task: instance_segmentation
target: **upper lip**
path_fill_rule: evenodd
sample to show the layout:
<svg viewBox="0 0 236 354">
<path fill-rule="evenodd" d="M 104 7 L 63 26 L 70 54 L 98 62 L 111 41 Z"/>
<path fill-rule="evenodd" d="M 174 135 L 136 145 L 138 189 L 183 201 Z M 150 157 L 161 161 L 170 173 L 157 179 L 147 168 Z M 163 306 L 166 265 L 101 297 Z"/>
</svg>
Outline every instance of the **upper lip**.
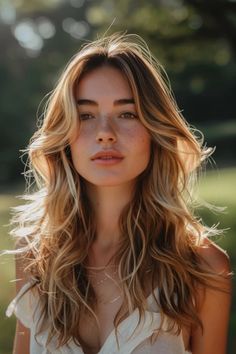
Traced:
<svg viewBox="0 0 236 354">
<path fill-rule="evenodd" d="M 114 150 L 103 150 L 98 152 L 90 158 L 92 159 L 90 160 L 94 160 L 102 157 L 110 157 L 123 158 L 123 156 L 118 151 Z"/>
</svg>

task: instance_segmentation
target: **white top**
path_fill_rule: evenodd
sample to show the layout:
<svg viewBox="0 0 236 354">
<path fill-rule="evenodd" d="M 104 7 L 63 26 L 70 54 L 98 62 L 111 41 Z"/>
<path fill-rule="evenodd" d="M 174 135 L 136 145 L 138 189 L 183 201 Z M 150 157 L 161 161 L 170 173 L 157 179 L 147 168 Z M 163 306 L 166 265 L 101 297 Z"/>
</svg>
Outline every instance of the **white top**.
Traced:
<svg viewBox="0 0 236 354">
<path fill-rule="evenodd" d="M 192 354 L 185 351 L 182 333 L 178 336 L 165 332 L 165 321 L 156 341 L 151 345 L 149 338 L 160 325 L 161 321 L 161 317 L 156 307 L 157 306 L 152 293 L 147 299 L 147 309 L 145 312 L 145 316 L 140 326 L 133 335 L 133 332 L 138 323 L 139 317 L 138 309 L 134 310 L 131 315 L 121 322 L 118 327 L 118 336 L 120 347 L 118 349 L 114 328 L 111 332 L 100 350 L 97 354 L 154 354 L 158 353 L 165 354 Z M 10 317 L 14 313 L 24 326 L 30 329 L 30 354 L 84 354 L 83 350 L 71 340 L 65 345 L 56 350 L 56 341 L 52 340 L 46 348 L 47 332 L 43 332 L 37 336 L 38 344 L 34 337 L 36 327 L 40 312 L 39 305 L 39 299 L 30 291 L 26 292 L 19 301 L 18 300 L 22 293 L 30 287 L 31 283 L 28 282 L 21 288 L 16 297 L 12 300 L 7 309 L 6 316 Z M 153 291 L 157 297 L 158 288 Z"/>
</svg>

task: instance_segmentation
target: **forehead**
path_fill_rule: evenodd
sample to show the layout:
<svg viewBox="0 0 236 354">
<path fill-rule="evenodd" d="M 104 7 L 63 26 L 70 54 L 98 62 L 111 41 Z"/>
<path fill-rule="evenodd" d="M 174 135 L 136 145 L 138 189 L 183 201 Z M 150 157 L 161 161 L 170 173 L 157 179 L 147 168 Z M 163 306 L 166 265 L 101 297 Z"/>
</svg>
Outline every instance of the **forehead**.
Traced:
<svg viewBox="0 0 236 354">
<path fill-rule="evenodd" d="M 77 98 L 88 98 L 92 99 L 94 98 L 99 99 L 99 97 L 114 97 L 118 98 L 123 97 L 131 97 L 133 96 L 131 88 L 129 83 L 126 77 L 122 71 L 116 68 L 109 66 L 104 66 L 95 69 L 83 75 L 78 84 L 75 91 Z"/>
</svg>

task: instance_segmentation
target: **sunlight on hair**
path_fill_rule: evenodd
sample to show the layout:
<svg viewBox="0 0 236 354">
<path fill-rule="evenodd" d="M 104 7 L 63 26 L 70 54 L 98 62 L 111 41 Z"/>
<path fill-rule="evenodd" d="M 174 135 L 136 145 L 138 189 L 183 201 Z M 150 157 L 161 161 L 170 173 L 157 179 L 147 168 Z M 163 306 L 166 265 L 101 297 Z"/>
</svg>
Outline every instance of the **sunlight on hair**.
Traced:
<svg viewBox="0 0 236 354">
<path fill-rule="evenodd" d="M 72 337 L 78 344 L 81 338 L 78 329 L 79 320 L 84 312 L 97 319 L 95 312 L 96 299 L 94 291 L 89 285 L 84 265 L 90 247 L 95 238 L 96 230 L 94 211 L 85 192 L 83 181 L 73 166 L 69 144 L 78 133 L 80 126 L 75 96 L 75 89 L 83 75 L 104 65 L 115 67 L 125 75 L 132 90 L 138 117 L 151 136 L 151 157 L 147 168 L 137 179 L 136 190 L 132 200 L 122 213 L 119 222 L 122 238 L 120 247 L 113 260 L 117 266 L 124 296 L 124 303 L 114 319 L 115 329 L 132 309 L 138 308 L 140 316 L 144 314 L 146 279 L 145 275 L 149 266 L 153 289 L 157 285 L 160 291 L 162 315 L 168 315 L 168 330 L 180 333 L 181 324 L 201 324 L 195 308 L 197 284 L 210 285 L 217 276 L 203 269 L 201 258 L 195 249 L 204 242 L 204 237 L 219 234 L 220 230 L 203 225 L 200 219 L 196 217 L 192 197 L 192 190 L 202 163 L 210 156 L 213 150 L 205 146 L 202 137 L 193 130 L 185 120 L 175 102 L 167 75 L 162 66 L 152 54 L 143 39 L 137 35 L 117 33 L 85 44 L 70 60 L 49 97 L 38 129 L 33 136 L 27 149 L 29 160 L 25 175 L 32 182 L 32 178 L 37 184 L 23 196 L 25 204 L 14 209 L 12 236 L 17 240 L 15 253 L 19 253 L 27 262 L 26 272 L 33 278 L 44 305 L 42 315 L 50 314 L 48 342 L 59 333 L 59 345 L 65 344 Z M 70 319 L 64 328 L 66 318 Z"/>
</svg>

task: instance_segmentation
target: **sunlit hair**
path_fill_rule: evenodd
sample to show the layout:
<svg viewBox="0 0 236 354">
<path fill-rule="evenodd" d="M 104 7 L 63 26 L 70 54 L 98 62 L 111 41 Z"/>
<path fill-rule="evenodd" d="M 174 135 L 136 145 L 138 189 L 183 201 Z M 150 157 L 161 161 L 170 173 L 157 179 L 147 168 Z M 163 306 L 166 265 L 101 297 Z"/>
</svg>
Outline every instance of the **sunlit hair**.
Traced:
<svg viewBox="0 0 236 354">
<path fill-rule="evenodd" d="M 206 271 L 198 251 L 205 237 L 217 233 L 216 229 L 204 227 L 194 213 L 193 188 L 197 173 L 202 163 L 212 152 L 203 145 L 202 135 L 188 125 L 178 108 L 170 88 L 167 76 L 159 62 L 152 56 L 143 40 L 139 36 L 118 33 L 86 44 L 71 60 L 60 77 L 48 100 L 41 126 L 31 139 L 28 149 L 29 167 L 25 174 L 27 178 L 32 175 L 36 183 L 34 188 L 28 189 L 23 197 L 28 202 L 16 209 L 12 222 L 15 226 L 11 233 L 17 240 L 17 247 L 13 252 L 22 256 L 26 264 L 25 271 L 33 279 L 43 305 L 42 318 L 48 319 L 48 343 L 53 337 L 58 336 L 58 346 L 63 345 L 73 338 L 78 345 L 82 342 L 78 327 L 82 313 L 96 318 L 96 296 L 87 276 L 85 264 L 89 249 L 96 236 L 95 214 L 86 193 L 85 182 L 74 168 L 71 157 L 70 144 L 78 133 L 80 124 L 75 96 L 75 89 L 83 76 L 90 71 L 105 65 L 117 68 L 127 78 L 132 90 L 138 117 L 151 136 L 151 154 L 149 163 L 145 171 L 137 177 L 136 188 L 132 198 L 121 214 L 119 222 L 121 237 L 120 246 L 113 261 L 117 266 L 124 297 L 124 301 L 114 320 L 115 329 L 136 307 L 139 311 L 140 318 L 144 315 L 148 273 L 152 289 L 159 287 L 159 299 L 156 299 L 162 314 L 162 318 L 168 318 L 169 330 L 179 334 L 183 325 L 195 324 L 202 326 L 197 314 L 197 287 L 211 286 L 216 275 Z"/>
</svg>

